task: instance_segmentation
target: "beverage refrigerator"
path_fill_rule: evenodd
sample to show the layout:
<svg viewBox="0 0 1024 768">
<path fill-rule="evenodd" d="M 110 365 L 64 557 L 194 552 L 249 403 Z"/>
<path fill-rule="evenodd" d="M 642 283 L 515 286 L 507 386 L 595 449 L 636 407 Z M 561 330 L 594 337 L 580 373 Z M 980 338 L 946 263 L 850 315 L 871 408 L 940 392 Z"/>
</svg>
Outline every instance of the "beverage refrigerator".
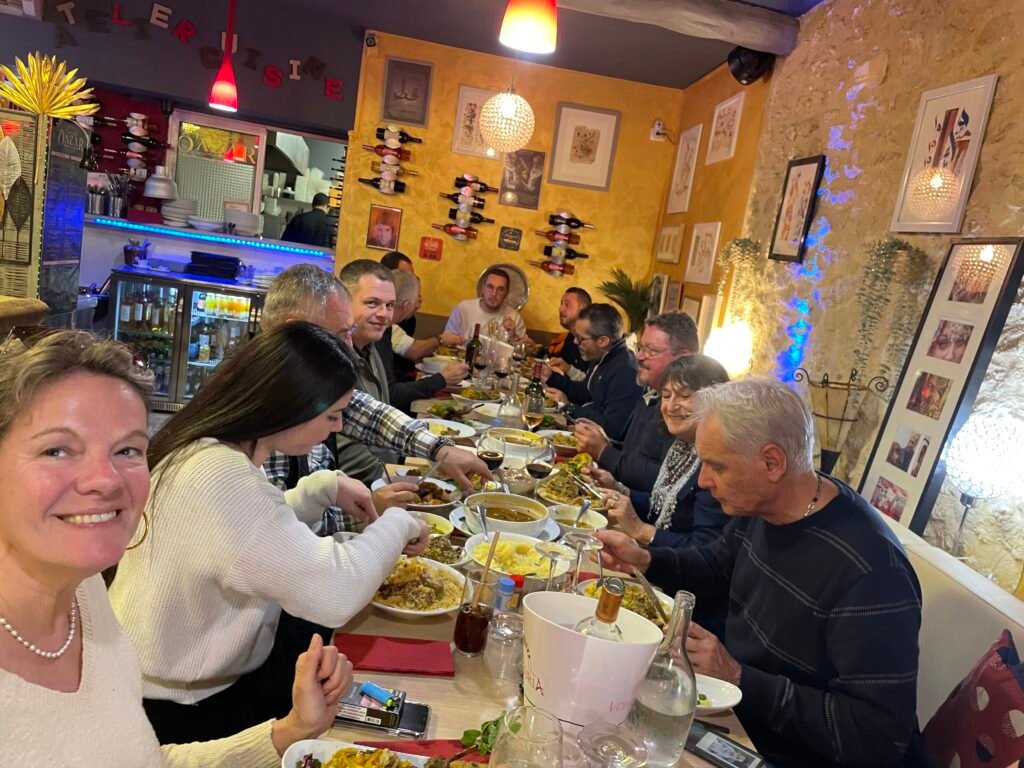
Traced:
<svg viewBox="0 0 1024 768">
<path fill-rule="evenodd" d="M 265 290 L 241 285 L 233 281 L 182 275 L 127 267 L 116 267 L 111 274 L 114 338 L 128 344 L 154 374 L 153 408 L 158 411 L 173 412 L 184 407 L 225 357 L 259 330 Z"/>
</svg>

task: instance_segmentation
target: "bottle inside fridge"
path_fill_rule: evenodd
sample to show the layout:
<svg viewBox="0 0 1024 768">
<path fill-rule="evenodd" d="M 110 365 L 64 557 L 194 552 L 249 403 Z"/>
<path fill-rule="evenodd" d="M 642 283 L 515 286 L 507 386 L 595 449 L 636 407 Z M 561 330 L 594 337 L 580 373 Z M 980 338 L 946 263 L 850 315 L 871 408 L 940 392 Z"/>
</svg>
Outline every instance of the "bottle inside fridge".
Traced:
<svg viewBox="0 0 1024 768">
<path fill-rule="evenodd" d="M 248 326 L 250 319 L 251 299 L 245 296 L 214 291 L 211 285 L 210 289 L 193 289 L 191 303 L 185 380 L 182 394 L 185 399 L 191 399 L 201 388 L 218 364 L 248 336 Z"/>
<path fill-rule="evenodd" d="M 118 283 L 116 296 L 117 308 L 115 319 L 114 337 L 131 347 L 139 360 L 148 366 L 154 377 L 154 395 L 169 397 L 172 388 L 175 321 L 175 310 L 178 298 L 178 291 L 176 287 L 151 283 L 130 281 Z"/>
</svg>

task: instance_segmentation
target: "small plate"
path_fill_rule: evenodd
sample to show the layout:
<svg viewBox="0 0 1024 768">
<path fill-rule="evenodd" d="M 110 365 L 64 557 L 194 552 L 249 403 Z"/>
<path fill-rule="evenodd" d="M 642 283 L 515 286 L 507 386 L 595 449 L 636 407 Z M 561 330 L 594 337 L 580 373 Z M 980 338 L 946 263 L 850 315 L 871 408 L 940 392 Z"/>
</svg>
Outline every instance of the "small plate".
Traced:
<svg viewBox="0 0 1024 768">
<path fill-rule="evenodd" d="M 436 418 L 428 418 L 423 420 L 428 426 L 432 434 L 440 436 L 447 436 L 451 438 L 470 438 L 476 435 L 476 429 L 470 426 L 454 421 Z M 441 435 L 445 429 L 457 431 L 458 435 Z"/>
<path fill-rule="evenodd" d="M 550 441 L 555 452 L 558 456 L 572 457 L 576 455 L 580 452 L 578 447 L 561 445 L 554 442 L 555 435 L 563 435 L 574 436 L 573 432 L 565 430 L 539 430 L 536 434 L 545 438 Z"/>
<path fill-rule="evenodd" d="M 710 715 L 724 712 L 738 705 L 742 698 L 742 692 L 738 687 L 730 683 L 701 674 L 695 674 L 698 692 L 708 696 L 709 704 L 702 705 L 698 702 L 696 710 L 697 715 Z"/>
<path fill-rule="evenodd" d="M 312 739 L 294 742 L 287 749 L 282 758 L 281 763 L 282 768 L 295 768 L 296 764 L 301 765 L 305 756 L 311 754 L 315 759 L 320 760 L 322 764 L 326 764 L 337 751 L 342 749 L 351 748 L 371 753 L 375 748 L 360 746 L 348 742 L 323 739 Z M 402 760 L 410 763 L 416 768 L 423 768 L 428 758 L 423 756 L 413 755 L 396 751 L 395 755 Z"/>
<path fill-rule="evenodd" d="M 454 508 L 462 499 L 462 492 L 454 485 L 433 477 L 428 480 L 453 495 L 452 501 L 440 504 L 419 504 L 411 503 L 406 506 L 409 511 L 428 512 L 442 516 Z M 386 479 L 380 478 L 371 484 L 371 491 L 376 491 L 388 484 Z M 402 477 L 394 478 L 396 482 L 403 482 Z M 416 479 L 416 484 L 422 481 Z M 414 482 L 412 477 L 409 482 Z"/>
<path fill-rule="evenodd" d="M 463 505 L 458 505 L 450 513 L 448 518 L 458 531 L 469 537 L 483 532 L 468 522 Z M 555 541 L 559 539 L 562 533 L 561 529 L 555 521 L 549 518 L 544 527 L 535 538 L 541 541 Z"/>
</svg>

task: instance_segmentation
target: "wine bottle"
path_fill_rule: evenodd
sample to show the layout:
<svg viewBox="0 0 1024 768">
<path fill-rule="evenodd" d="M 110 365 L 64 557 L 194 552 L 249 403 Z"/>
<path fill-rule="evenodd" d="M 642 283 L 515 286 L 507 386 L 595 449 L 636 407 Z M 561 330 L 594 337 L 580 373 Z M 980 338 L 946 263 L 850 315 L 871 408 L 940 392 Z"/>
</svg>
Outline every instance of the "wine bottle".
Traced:
<svg viewBox="0 0 1024 768">
<path fill-rule="evenodd" d="M 400 148 L 395 150 L 382 144 L 377 146 L 362 145 L 363 149 L 373 152 L 382 157 L 390 156 L 399 158 L 401 160 L 410 160 L 411 154 L 408 150 Z"/>
<path fill-rule="evenodd" d="M 568 260 L 579 259 L 585 259 L 590 258 L 588 254 L 577 251 L 571 248 L 556 248 L 553 246 L 545 246 L 543 249 L 544 254 L 550 257 L 555 255 L 555 250 L 562 252 L 557 255 L 564 255 L 564 258 Z"/>
<path fill-rule="evenodd" d="M 595 228 L 593 224 L 586 223 L 568 213 L 563 212 L 550 215 L 548 220 L 550 225 L 555 226 L 566 225 L 573 229 L 586 228 L 591 229 Z"/>
<path fill-rule="evenodd" d="M 566 242 L 572 244 L 579 244 L 581 239 L 580 235 L 574 232 L 573 233 L 565 234 L 554 231 L 546 231 L 538 230 L 534 233 L 541 236 L 553 242 Z"/>
<path fill-rule="evenodd" d="M 580 620 L 574 628 L 578 633 L 591 637 L 617 642 L 622 642 L 623 634 L 616 622 L 626 586 L 620 578 L 612 577 L 607 579 L 601 589 L 594 615 Z"/>
<path fill-rule="evenodd" d="M 460 211 L 456 208 L 449 209 L 448 218 L 458 221 L 458 214 L 467 214 L 470 221 L 475 224 L 486 223 L 495 223 L 495 219 L 486 217 L 476 211 L 470 212 Z"/>
<path fill-rule="evenodd" d="M 528 399 L 532 397 L 538 397 L 543 400 L 545 396 L 544 386 L 541 380 L 542 366 L 541 362 L 536 362 L 533 368 L 531 381 L 527 385 L 524 396 Z"/>
<path fill-rule="evenodd" d="M 473 206 L 471 207 L 481 209 L 485 207 L 485 200 L 472 196 L 468 196 L 457 193 L 446 194 L 444 193 L 440 193 L 440 197 L 449 200 L 458 204 L 467 204 Z"/>
<path fill-rule="evenodd" d="M 567 264 L 561 265 L 549 260 L 542 261 L 538 260 L 528 260 L 528 264 L 538 267 L 554 275 L 561 276 L 562 274 L 569 275 L 573 275 L 576 267 L 572 264 Z"/>
<path fill-rule="evenodd" d="M 483 344 L 480 338 L 480 332 L 481 326 L 478 322 L 474 327 L 474 332 L 472 337 L 466 346 L 465 355 L 465 361 L 471 372 L 474 368 L 475 362 L 479 357 L 483 355 Z"/>
<path fill-rule="evenodd" d="M 383 164 L 379 161 L 372 161 L 370 165 L 371 170 L 378 173 L 389 172 L 401 176 L 407 175 L 412 176 L 419 176 L 418 172 L 399 165 L 391 165 Z"/>
<path fill-rule="evenodd" d="M 121 136 L 122 141 L 127 144 L 137 143 L 144 146 L 149 149 L 166 149 L 170 146 L 164 142 L 159 141 L 149 136 L 136 136 L 128 132 L 123 132 Z"/>
<path fill-rule="evenodd" d="M 405 192 L 406 188 L 405 182 L 394 180 L 389 180 L 378 178 L 367 179 L 365 178 L 357 178 L 358 182 L 377 188 L 380 191 L 387 194 L 401 193 Z"/>
<path fill-rule="evenodd" d="M 465 227 L 454 224 L 430 224 L 433 228 L 441 230 L 450 235 L 455 239 L 461 240 L 470 239 L 476 239 L 478 236 L 478 230 L 472 227 Z"/>
<path fill-rule="evenodd" d="M 397 139 L 401 144 L 410 143 L 422 143 L 422 139 L 414 137 L 398 127 L 399 126 L 389 125 L 385 127 L 380 127 L 376 129 L 376 139 L 383 141 L 391 139 Z"/>
<path fill-rule="evenodd" d="M 142 160 L 146 159 L 144 155 L 133 151 L 116 149 L 104 147 L 100 147 L 100 152 L 105 155 L 114 155 L 134 159 L 138 159 Z"/>
<path fill-rule="evenodd" d="M 488 185 L 474 176 L 466 175 L 455 178 L 454 184 L 455 188 L 460 189 L 463 187 L 470 187 L 475 192 L 499 192 L 498 188 Z"/>
</svg>

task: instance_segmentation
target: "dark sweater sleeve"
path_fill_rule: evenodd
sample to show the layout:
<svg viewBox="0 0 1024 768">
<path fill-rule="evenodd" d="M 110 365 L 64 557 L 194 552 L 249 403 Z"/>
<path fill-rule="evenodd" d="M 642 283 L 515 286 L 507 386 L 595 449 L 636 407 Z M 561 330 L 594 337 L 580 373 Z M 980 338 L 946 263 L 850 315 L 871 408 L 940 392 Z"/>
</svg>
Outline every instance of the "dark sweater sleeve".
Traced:
<svg viewBox="0 0 1024 768">
<path fill-rule="evenodd" d="M 827 656 L 836 673 L 825 688 L 798 685 L 788 678 L 743 665 L 740 685 L 744 698 L 736 710 L 742 721 L 745 712 L 757 713 L 779 737 L 801 743 L 822 755 L 822 762 L 867 768 L 903 765 L 902 760 L 916 732 L 916 692 L 918 665 L 918 638 L 921 603 L 915 586 L 904 568 L 895 565 L 872 571 L 857 581 L 830 611 L 826 632 Z"/>
<path fill-rule="evenodd" d="M 644 455 L 639 451 L 625 451 L 618 447 L 609 444 L 602 452 L 598 462 L 599 466 L 609 471 L 618 480 L 632 489 L 652 489 L 657 479 L 661 463 Z"/>
<path fill-rule="evenodd" d="M 409 382 L 400 382 L 389 379 L 389 391 L 391 404 L 405 412 L 410 413 L 411 405 L 415 400 L 429 398 L 446 387 L 446 381 L 441 374 L 437 373 Z"/>
<path fill-rule="evenodd" d="M 624 366 L 612 372 L 604 382 L 604 393 L 600 404 L 592 401 L 575 409 L 572 414 L 574 418 L 588 418 L 603 427 L 607 435 L 614 440 L 621 440 L 625 434 L 629 418 L 642 394 L 642 389 L 636 381 L 636 370 Z"/>
<path fill-rule="evenodd" d="M 564 393 L 571 403 L 579 405 L 587 403 L 591 400 L 591 395 L 588 387 L 585 381 L 577 382 L 560 373 L 552 373 L 548 380 L 547 386 L 560 390 Z"/>
<path fill-rule="evenodd" d="M 645 491 L 641 491 L 630 489 L 629 496 L 629 500 L 640 520 L 644 522 L 653 522 L 649 519 L 650 515 L 650 493 Z"/>
<path fill-rule="evenodd" d="M 699 604 L 719 605 L 728 599 L 730 581 L 742 533 L 740 528 L 747 521 L 740 519 L 731 520 L 720 536 L 712 542 L 699 547 L 679 546 L 649 548 L 652 560 L 647 573 L 648 578 L 670 595 L 681 588 L 693 592 Z"/>
</svg>

